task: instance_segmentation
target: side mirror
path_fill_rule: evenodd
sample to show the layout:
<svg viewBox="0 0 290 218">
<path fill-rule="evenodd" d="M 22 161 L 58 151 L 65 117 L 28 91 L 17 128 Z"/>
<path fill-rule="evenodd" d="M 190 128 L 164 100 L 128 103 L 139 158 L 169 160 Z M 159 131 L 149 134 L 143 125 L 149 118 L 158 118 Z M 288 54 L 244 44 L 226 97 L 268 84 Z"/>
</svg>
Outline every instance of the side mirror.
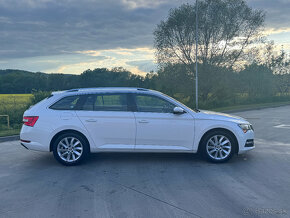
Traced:
<svg viewBox="0 0 290 218">
<path fill-rule="evenodd" d="M 185 112 L 184 109 L 183 109 L 180 107 L 176 107 L 173 109 L 173 113 L 176 114 L 181 114 Z"/>
</svg>

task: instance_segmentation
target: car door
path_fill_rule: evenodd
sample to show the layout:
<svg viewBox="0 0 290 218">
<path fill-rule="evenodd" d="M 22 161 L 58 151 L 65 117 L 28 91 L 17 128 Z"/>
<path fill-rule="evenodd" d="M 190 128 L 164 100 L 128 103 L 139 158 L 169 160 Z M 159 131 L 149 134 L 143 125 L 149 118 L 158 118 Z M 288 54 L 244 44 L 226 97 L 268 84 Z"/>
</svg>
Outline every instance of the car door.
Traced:
<svg viewBox="0 0 290 218">
<path fill-rule="evenodd" d="M 193 145 L 194 133 L 194 120 L 191 114 L 186 112 L 182 114 L 174 114 L 173 109 L 176 105 L 170 102 L 165 99 L 158 96 L 145 94 L 136 94 L 135 97 L 136 110 L 138 111 L 134 112 L 136 120 L 136 144 L 135 149 L 162 150 L 192 150 Z"/>
<path fill-rule="evenodd" d="M 119 149 L 134 149 L 136 128 L 135 123 L 135 118 L 133 112 L 128 110 L 127 97 L 127 93 L 104 93 L 100 94 L 86 95 L 83 104 L 82 108 L 76 112 L 79 118 L 93 139 L 95 146 L 99 149 L 110 149 L 114 150 Z"/>
</svg>

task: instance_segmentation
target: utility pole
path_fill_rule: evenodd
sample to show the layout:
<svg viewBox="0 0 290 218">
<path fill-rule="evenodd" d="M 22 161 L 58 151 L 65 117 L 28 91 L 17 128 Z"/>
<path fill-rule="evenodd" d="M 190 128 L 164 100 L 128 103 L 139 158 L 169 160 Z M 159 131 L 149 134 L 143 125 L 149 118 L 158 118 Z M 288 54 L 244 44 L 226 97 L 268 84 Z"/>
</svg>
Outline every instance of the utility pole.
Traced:
<svg viewBox="0 0 290 218">
<path fill-rule="evenodd" d="M 196 0 L 196 5 L 195 3 L 196 10 L 195 8 L 196 18 L 196 50 L 195 54 L 196 58 L 195 57 L 196 64 L 195 71 L 196 69 L 195 76 L 195 89 L 196 97 L 195 95 L 196 99 L 196 109 L 198 109 L 198 62 L 197 64 L 198 58 L 198 0 Z"/>
</svg>

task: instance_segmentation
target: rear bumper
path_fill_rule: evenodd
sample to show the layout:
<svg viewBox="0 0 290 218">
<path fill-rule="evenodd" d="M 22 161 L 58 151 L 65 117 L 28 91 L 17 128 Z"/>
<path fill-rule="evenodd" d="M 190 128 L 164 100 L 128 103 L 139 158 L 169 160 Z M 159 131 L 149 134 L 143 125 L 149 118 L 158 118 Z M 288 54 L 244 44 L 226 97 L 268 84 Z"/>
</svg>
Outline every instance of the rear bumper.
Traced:
<svg viewBox="0 0 290 218">
<path fill-rule="evenodd" d="M 48 149 L 47 146 L 45 146 L 39 143 L 35 142 L 22 142 L 21 140 L 20 144 L 27 149 L 31 150 L 40 151 L 49 151 L 49 147 Z"/>
<path fill-rule="evenodd" d="M 47 136 L 48 135 L 46 129 L 38 128 L 34 126 L 35 127 L 31 127 L 23 125 L 20 134 L 20 142 L 22 146 L 30 150 L 43 151 L 49 151 L 49 140 Z"/>
</svg>

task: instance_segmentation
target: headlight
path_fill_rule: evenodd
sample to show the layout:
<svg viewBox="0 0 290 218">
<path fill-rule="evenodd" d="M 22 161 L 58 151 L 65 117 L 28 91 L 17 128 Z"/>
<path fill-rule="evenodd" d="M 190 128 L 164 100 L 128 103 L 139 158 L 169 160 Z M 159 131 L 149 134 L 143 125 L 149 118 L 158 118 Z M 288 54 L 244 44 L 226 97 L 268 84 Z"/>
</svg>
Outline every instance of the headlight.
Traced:
<svg viewBox="0 0 290 218">
<path fill-rule="evenodd" d="M 238 125 L 243 131 L 245 133 L 250 130 L 254 130 L 253 129 L 251 124 L 238 124 Z"/>
</svg>

